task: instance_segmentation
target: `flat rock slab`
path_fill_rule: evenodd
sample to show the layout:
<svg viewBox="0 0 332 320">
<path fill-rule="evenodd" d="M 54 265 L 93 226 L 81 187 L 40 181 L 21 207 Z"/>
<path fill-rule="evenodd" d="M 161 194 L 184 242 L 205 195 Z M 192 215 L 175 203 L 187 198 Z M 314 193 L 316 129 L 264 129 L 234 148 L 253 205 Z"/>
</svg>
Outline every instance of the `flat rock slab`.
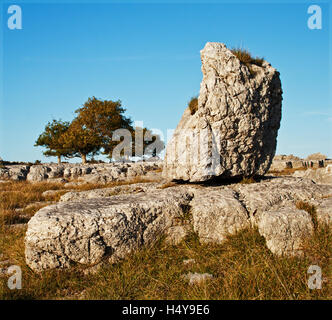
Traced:
<svg viewBox="0 0 332 320">
<path fill-rule="evenodd" d="M 195 196 L 191 202 L 193 222 L 194 229 L 198 234 L 201 242 L 205 243 L 210 242 L 220 243 L 225 240 L 226 236 L 230 234 L 234 234 L 240 230 L 250 226 L 250 221 L 248 213 L 246 209 L 237 198 L 236 192 L 228 188 L 221 189 L 217 188 L 208 188 L 208 190 L 202 189 L 198 189 L 194 191 Z"/>
<path fill-rule="evenodd" d="M 233 184 L 225 186 L 178 185 L 159 190 L 157 184 L 146 184 L 116 187 L 107 189 L 94 190 L 78 193 L 67 193 L 58 204 L 42 208 L 29 221 L 25 240 L 26 250 L 26 262 L 33 270 L 40 271 L 45 269 L 69 267 L 73 262 L 90 266 L 107 260 L 115 262 L 142 246 L 152 243 L 162 235 L 166 236 L 169 243 L 177 244 L 193 229 L 197 232 L 201 242 L 222 243 L 227 236 L 254 225 L 258 227 L 260 234 L 265 237 L 268 248 L 274 253 L 279 255 L 294 255 L 301 254 L 301 243 L 303 238 L 313 233 L 313 219 L 306 211 L 296 209 L 295 205 L 297 201 L 302 200 L 315 205 L 317 209 L 317 218 L 319 223 L 331 223 L 331 185 L 319 185 L 308 179 L 289 177 L 281 177 L 250 184 Z M 112 197 L 115 192 L 121 193 Z"/>
<path fill-rule="evenodd" d="M 40 209 L 29 222 L 25 240 L 26 247 L 25 252 L 27 264 L 35 271 L 41 271 L 45 269 L 69 267 L 73 263 L 88 265 L 96 264 L 106 257 L 112 261 L 116 261 L 139 247 L 153 242 L 169 228 L 175 225 L 178 218 L 183 215 L 183 210 L 190 202 L 192 194 L 178 190 L 167 189 L 147 194 L 134 194 L 87 200 L 81 200 L 77 202 L 65 202 Z"/>
<path fill-rule="evenodd" d="M 86 191 L 72 191 L 65 194 L 60 198 L 60 202 L 77 201 L 86 199 L 101 198 L 109 197 L 120 194 L 136 193 L 141 192 L 150 192 L 156 189 L 159 184 L 155 183 L 138 183 L 136 184 L 124 185 L 107 188 L 98 189 L 94 189 Z"/>
<path fill-rule="evenodd" d="M 260 183 L 244 184 L 237 184 L 232 187 L 238 194 L 240 200 L 244 204 L 252 218 L 254 224 L 259 220 L 261 213 L 288 205 L 287 203 L 299 201 L 311 201 L 322 198 L 322 197 L 332 193 L 332 185 L 319 185 L 310 180 L 306 179 L 289 177 L 279 177 L 261 181 Z"/>
<path fill-rule="evenodd" d="M 311 236 L 314 230 L 314 228 L 311 216 L 307 212 L 294 208 L 287 207 L 274 211 L 264 212 L 259 220 L 258 227 L 260 234 L 265 237 L 267 246 L 272 252 L 278 255 L 291 255 L 297 256 L 302 254 L 302 244 L 305 237 Z"/>
</svg>

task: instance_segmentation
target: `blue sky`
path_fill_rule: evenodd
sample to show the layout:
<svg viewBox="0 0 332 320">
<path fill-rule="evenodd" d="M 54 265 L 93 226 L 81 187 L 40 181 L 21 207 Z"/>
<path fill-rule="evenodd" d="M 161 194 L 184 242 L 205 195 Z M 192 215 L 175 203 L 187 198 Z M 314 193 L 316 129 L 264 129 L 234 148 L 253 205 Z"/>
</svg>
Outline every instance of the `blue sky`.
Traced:
<svg viewBox="0 0 332 320">
<path fill-rule="evenodd" d="M 7 25 L 9 1 L 2 4 L 1 34 L 2 65 L 1 78 L 3 87 L 0 108 L 0 158 L 11 161 L 51 161 L 56 159 L 43 157 L 41 148 L 34 147 L 34 143 L 48 121 L 53 119 L 72 120 L 76 110 L 92 95 L 102 99 L 121 100 L 132 120 L 143 121 L 146 127 L 162 129 L 166 138 L 166 130 L 175 128 L 191 96 L 198 94 L 202 76 L 199 52 L 208 41 L 224 42 L 228 47 L 239 46 L 247 48 L 256 56 L 262 56 L 280 71 L 284 95 L 281 126 L 278 136 L 277 154 L 294 154 L 303 157 L 318 151 L 332 157 L 332 115 L 330 71 L 331 65 L 331 37 L 329 21 L 331 10 L 327 2 L 314 2 L 322 7 L 322 30 L 310 30 L 307 26 L 308 6 L 313 3 L 307 1 L 290 4 L 284 1 L 269 3 L 232 2 L 228 3 L 222 1 L 211 3 L 192 1 L 152 3 L 124 3 L 105 1 L 98 4 L 80 1 L 34 4 L 29 1 L 17 2 L 22 7 L 22 30 L 8 30 Z"/>
</svg>

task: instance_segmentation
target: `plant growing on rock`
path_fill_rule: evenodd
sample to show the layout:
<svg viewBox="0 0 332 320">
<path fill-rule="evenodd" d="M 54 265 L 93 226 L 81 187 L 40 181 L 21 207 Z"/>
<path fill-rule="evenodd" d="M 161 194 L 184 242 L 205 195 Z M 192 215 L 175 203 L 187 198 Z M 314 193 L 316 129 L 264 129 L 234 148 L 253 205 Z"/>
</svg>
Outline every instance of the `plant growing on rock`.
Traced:
<svg viewBox="0 0 332 320">
<path fill-rule="evenodd" d="M 190 108 L 191 115 L 194 115 L 198 109 L 198 97 L 196 96 L 194 97 L 192 97 L 188 104 L 189 110 Z"/>
<path fill-rule="evenodd" d="M 234 48 L 230 50 L 241 62 L 242 63 L 246 65 L 249 70 L 250 74 L 254 76 L 255 75 L 255 71 L 253 70 L 252 65 L 256 65 L 261 67 L 264 61 L 264 58 L 260 58 L 260 57 L 253 58 L 251 54 L 248 50 L 240 48 Z"/>
</svg>

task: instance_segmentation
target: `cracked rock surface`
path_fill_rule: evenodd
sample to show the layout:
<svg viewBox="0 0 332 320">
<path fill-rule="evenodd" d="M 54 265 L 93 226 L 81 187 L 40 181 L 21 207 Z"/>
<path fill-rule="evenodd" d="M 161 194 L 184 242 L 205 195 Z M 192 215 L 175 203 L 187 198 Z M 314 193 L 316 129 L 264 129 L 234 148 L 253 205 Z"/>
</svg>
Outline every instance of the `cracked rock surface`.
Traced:
<svg viewBox="0 0 332 320">
<path fill-rule="evenodd" d="M 106 257 L 114 261 L 123 257 L 131 251 L 154 241 L 169 228 L 175 224 L 175 220 L 183 214 L 183 207 L 187 205 L 193 196 L 189 193 L 170 189 L 149 194 L 135 194 L 87 200 L 81 200 L 77 202 L 66 202 L 46 207 L 38 211 L 29 222 L 25 240 L 25 252 L 27 264 L 34 270 L 39 271 L 50 268 L 69 267 L 72 262 L 88 265 L 96 264 Z"/>
<path fill-rule="evenodd" d="M 309 180 L 291 177 L 265 178 L 260 182 L 249 184 L 232 184 L 219 186 L 195 185 L 177 185 L 163 189 L 158 189 L 158 185 L 154 183 L 143 184 L 141 192 L 135 193 L 140 184 L 129 186 L 121 186 L 119 195 L 113 195 L 112 188 L 86 191 L 77 193 L 57 204 L 42 208 L 29 221 L 25 241 L 26 248 L 25 252 L 27 264 L 34 270 L 39 271 L 46 269 L 68 267 L 73 263 L 88 265 L 94 265 L 106 260 L 114 262 L 142 246 L 153 243 L 162 235 L 166 235 L 168 243 L 177 244 L 192 230 L 196 231 L 202 243 L 211 242 L 221 243 L 228 235 L 252 226 L 257 226 L 261 235 L 265 237 L 267 246 L 273 253 L 280 255 L 301 255 L 301 240 L 313 233 L 313 218 L 305 211 L 296 209 L 295 204 L 300 200 L 314 204 L 317 208 L 317 223 L 331 223 L 331 205 L 332 185 L 319 185 Z M 119 187 L 114 187 L 117 193 Z"/>
<path fill-rule="evenodd" d="M 203 79 L 201 83 L 198 101 L 198 110 L 193 114 L 187 107 L 167 147 L 163 171 L 163 176 L 168 179 L 196 182 L 209 180 L 214 177 L 227 178 L 237 176 L 263 175 L 268 171 L 275 153 L 277 133 L 280 126 L 281 114 L 282 92 L 279 74 L 271 65 L 264 61 L 262 66 L 251 65 L 253 73 L 222 43 L 207 42 L 201 53 Z"/>
</svg>

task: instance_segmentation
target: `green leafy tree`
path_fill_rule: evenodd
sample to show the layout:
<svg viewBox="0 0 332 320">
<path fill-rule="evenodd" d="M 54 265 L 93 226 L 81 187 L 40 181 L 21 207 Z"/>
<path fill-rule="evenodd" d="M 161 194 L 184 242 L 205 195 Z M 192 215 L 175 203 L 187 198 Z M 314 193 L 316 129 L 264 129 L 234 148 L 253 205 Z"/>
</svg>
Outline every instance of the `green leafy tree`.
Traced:
<svg viewBox="0 0 332 320">
<path fill-rule="evenodd" d="M 122 107 L 120 100 L 116 101 L 108 100 L 100 100 L 95 97 L 91 97 L 83 106 L 83 107 L 76 110 L 78 120 L 85 125 L 86 128 L 91 131 L 92 134 L 100 139 L 100 148 L 103 148 L 103 154 L 107 155 L 111 158 L 113 151 L 121 141 L 121 139 L 116 139 L 113 135 L 115 131 L 119 129 L 124 130 L 133 131 L 132 122 L 130 118 L 124 115 L 126 109 Z"/>
<path fill-rule="evenodd" d="M 87 100 L 82 107 L 74 111 L 77 115 L 71 124 L 67 132 L 63 137 L 63 145 L 67 148 L 71 148 L 77 152 L 77 155 L 81 157 L 84 164 L 87 160 L 87 156 L 93 156 L 99 153 L 102 148 L 104 150 L 103 154 L 107 154 L 119 143 L 112 140 L 113 131 L 121 128 L 124 129 L 132 130 L 131 119 L 124 116 L 125 109 L 121 105 L 121 101 L 100 100 L 95 97 L 92 97 Z"/>
<path fill-rule="evenodd" d="M 75 111 L 80 122 L 82 122 L 87 128 L 91 130 L 102 138 L 105 151 L 107 151 L 107 147 L 112 139 L 112 135 L 114 130 L 120 129 L 125 129 L 132 130 L 132 120 L 124 115 L 126 109 L 121 106 L 121 101 L 104 100 L 100 100 L 95 97 L 92 97 L 80 108 Z"/>
<path fill-rule="evenodd" d="M 84 123 L 79 119 L 75 118 L 70 125 L 68 129 L 61 137 L 61 143 L 66 149 L 74 150 L 75 154 L 74 156 L 78 156 L 82 158 L 82 163 L 87 163 L 87 156 L 93 156 L 98 154 L 102 145 L 102 141 L 101 137 L 92 130 L 86 127 Z"/>
<path fill-rule="evenodd" d="M 61 157 L 73 157 L 74 151 L 70 148 L 64 147 L 61 137 L 68 131 L 70 124 L 69 122 L 64 122 L 60 120 L 53 120 L 52 122 L 48 122 L 43 133 L 40 135 L 35 143 L 35 146 L 42 146 L 48 149 L 42 153 L 46 156 L 54 156 L 58 158 L 58 163 L 61 163 Z"/>
</svg>

